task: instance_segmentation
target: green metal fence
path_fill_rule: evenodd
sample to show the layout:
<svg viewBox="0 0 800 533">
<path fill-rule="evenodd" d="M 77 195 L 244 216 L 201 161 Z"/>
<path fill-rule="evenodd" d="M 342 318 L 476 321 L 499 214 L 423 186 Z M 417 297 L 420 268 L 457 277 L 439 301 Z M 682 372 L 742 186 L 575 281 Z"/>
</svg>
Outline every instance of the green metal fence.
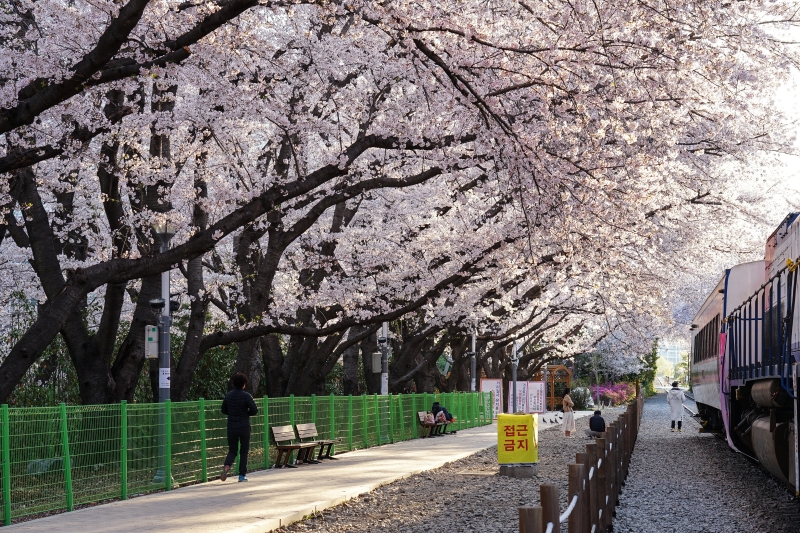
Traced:
<svg viewBox="0 0 800 533">
<path fill-rule="evenodd" d="M 221 401 L 200 401 L 158 404 L 130 404 L 25 408 L 11 408 L 2 404 L 0 415 L 0 501 L 5 526 L 20 517 L 62 510 L 71 511 L 77 505 L 130 496 L 207 480 L 218 476 L 227 451 L 226 418 L 221 412 Z M 327 396 L 264 398 L 256 400 L 260 413 L 251 419 L 252 431 L 248 466 L 252 470 L 270 468 L 276 455 L 268 429 L 273 426 L 315 422 L 321 438 L 340 438 L 337 451 L 353 450 L 417 438 L 420 434 L 417 412 L 429 410 L 434 401 L 438 401 L 458 418 L 454 428 L 459 430 L 492 423 L 490 393 L 458 393 L 377 396 Z"/>
</svg>

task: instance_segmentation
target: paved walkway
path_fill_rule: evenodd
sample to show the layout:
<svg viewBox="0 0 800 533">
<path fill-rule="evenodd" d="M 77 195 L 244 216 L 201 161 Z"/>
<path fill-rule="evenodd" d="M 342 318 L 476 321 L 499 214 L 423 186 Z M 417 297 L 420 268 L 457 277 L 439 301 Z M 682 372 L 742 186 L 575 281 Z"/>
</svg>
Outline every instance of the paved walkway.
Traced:
<svg viewBox="0 0 800 533">
<path fill-rule="evenodd" d="M 4 533 L 53 531 L 83 533 L 116 533 L 139 532 L 259 533 L 273 530 L 402 478 L 439 467 L 448 462 L 463 458 L 495 445 L 497 441 L 496 425 L 459 431 L 456 435 L 429 439 L 419 439 L 346 453 L 338 456 L 338 460 L 291 469 L 259 471 L 248 474 L 249 483 L 238 483 L 234 475 L 224 484 L 218 480 L 174 490 L 96 506 L 4 527 Z M 540 428 L 545 429 L 558 423 L 552 416 L 540 418 Z M 587 412 L 580 412 L 577 417 L 586 416 Z"/>
<path fill-rule="evenodd" d="M 259 471 L 248 474 L 249 483 L 238 483 L 234 475 L 224 483 L 217 480 L 206 483 L 78 510 L 18 524 L 2 529 L 9 532 L 57 531 L 66 533 L 183 532 L 189 531 L 207 533 L 225 532 L 250 533 L 271 531 L 321 510 L 338 504 L 380 486 L 415 473 L 440 467 L 447 462 L 465 457 L 496 444 L 496 425 L 459 431 L 456 435 L 437 438 L 415 440 L 341 454 L 338 460 L 291 469 Z"/>
</svg>

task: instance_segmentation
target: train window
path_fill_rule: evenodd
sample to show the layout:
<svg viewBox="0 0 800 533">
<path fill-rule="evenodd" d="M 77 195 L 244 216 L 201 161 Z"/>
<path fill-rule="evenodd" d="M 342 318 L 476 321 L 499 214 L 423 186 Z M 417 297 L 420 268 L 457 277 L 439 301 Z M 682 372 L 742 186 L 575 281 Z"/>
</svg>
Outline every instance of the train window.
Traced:
<svg viewBox="0 0 800 533">
<path fill-rule="evenodd" d="M 704 326 L 695 337 L 692 356 L 693 362 L 697 363 L 712 358 L 718 357 L 719 353 L 718 334 L 720 329 L 721 317 L 719 314 Z"/>
</svg>

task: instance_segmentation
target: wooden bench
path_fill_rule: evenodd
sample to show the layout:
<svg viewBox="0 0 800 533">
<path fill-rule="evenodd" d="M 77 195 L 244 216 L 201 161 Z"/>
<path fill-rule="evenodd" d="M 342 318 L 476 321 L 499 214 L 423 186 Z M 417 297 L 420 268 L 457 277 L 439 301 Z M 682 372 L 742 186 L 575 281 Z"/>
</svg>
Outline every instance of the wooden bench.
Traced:
<svg viewBox="0 0 800 533">
<path fill-rule="evenodd" d="M 308 457 L 313 456 L 313 451 L 317 444 L 310 442 L 294 442 L 296 438 L 294 428 L 290 425 L 286 426 L 276 426 L 271 428 L 272 434 L 275 442 L 278 455 L 274 468 L 297 467 L 289 462 L 292 451 L 298 451 L 295 462 L 300 461 L 304 463 L 309 463 L 313 461 Z M 283 458 L 283 464 L 280 463 Z"/>
<path fill-rule="evenodd" d="M 448 423 L 434 422 L 428 422 L 426 419 L 428 413 L 423 411 L 424 412 L 418 412 L 418 417 L 422 430 L 421 438 L 443 435 Z"/>
<path fill-rule="evenodd" d="M 295 426 L 297 430 L 297 434 L 301 443 L 313 443 L 320 448 L 317 459 L 320 460 L 324 458 L 335 459 L 332 455 L 333 446 L 342 441 L 339 439 L 318 439 L 319 435 L 315 423 L 307 423 L 305 424 L 298 424 Z M 325 451 L 327 445 L 327 452 Z"/>
</svg>

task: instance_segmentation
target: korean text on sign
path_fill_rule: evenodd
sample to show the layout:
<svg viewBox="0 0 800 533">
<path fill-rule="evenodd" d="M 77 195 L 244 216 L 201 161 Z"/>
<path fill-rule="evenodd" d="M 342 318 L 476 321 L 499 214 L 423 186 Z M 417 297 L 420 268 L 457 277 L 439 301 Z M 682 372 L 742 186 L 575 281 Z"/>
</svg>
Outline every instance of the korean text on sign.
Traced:
<svg viewBox="0 0 800 533">
<path fill-rule="evenodd" d="M 529 414 L 523 415 L 499 414 L 498 419 L 498 464 L 522 464 L 538 462 L 538 422 L 537 417 Z"/>
</svg>

